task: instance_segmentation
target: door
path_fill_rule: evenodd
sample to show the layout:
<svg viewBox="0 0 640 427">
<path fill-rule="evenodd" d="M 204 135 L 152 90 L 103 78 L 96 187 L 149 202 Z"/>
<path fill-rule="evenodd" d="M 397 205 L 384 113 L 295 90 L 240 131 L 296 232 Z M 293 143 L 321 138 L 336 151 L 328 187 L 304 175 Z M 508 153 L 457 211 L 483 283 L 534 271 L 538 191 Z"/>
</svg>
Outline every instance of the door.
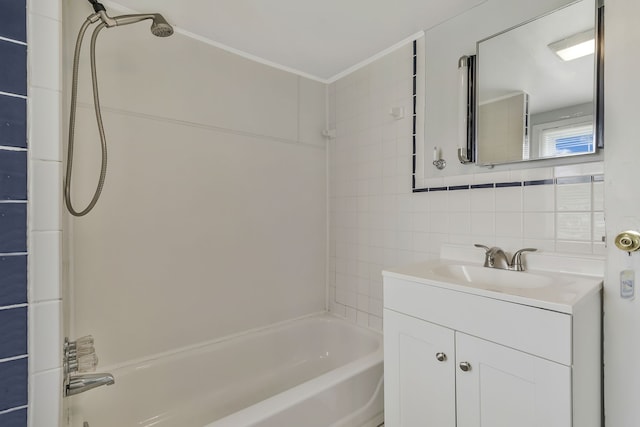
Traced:
<svg viewBox="0 0 640 427">
<path fill-rule="evenodd" d="M 385 392 L 385 427 L 455 427 L 455 378 L 454 331 L 416 318 L 385 309 L 384 314 L 384 370 Z"/>
<path fill-rule="evenodd" d="M 566 366 L 461 333 L 456 333 L 456 343 L 457 427 L 571 427 L 571 368 Z"/>
</svg>

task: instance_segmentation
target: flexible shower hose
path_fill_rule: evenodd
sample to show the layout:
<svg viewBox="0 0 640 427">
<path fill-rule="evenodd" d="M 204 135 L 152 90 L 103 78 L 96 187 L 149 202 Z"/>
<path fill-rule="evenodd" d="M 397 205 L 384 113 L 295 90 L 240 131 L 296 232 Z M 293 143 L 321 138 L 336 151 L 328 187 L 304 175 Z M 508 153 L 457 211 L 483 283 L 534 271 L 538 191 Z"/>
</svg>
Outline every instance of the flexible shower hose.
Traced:
<svg viewBox="0 0 640 427">
<path fill-rule="evenodd" d="M 101 114 L 99 98 L 96 66 L 95 53 L 95 46 L 98 33 L 107 25 L 103 23 L 99 24 L 94 30 L 91 38 L 90 53 L 91 71 L 94 107 L 100 137 L 101 149 L 101 166 L 99 178 L 97 186 L 93 196 L 86 208 L 82 210 L 77 210 L 73 207 L 71 199 L 71 187 L 75 133 L 75 128 L 77 101 L 79 58 L 81 47 L 85 32 L 90 25 L 98 20 L 98 13 L 88 17 L 81 27 L 76 43 L 74 55 L 69 130 L 66 171 L 64 189 L 64 197 L 66 206 L 71 214 L 78 217 L 83 216 L 90 212 L 96 204 L 101 194 L 104 184 L 107 168 L 107 143 Z"/>
</svg>

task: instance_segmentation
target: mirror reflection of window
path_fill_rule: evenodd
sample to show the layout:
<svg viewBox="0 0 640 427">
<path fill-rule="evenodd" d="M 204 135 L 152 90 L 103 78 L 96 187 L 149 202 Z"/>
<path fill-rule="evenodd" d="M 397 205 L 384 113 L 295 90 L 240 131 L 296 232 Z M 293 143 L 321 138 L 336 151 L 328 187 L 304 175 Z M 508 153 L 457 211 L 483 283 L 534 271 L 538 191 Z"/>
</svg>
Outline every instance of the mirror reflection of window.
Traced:
<svg viewBox="0 0 640 427">
<path fill-rule="evenodd" d="M 593 153 L 596 149 L 594 126 L 595 110 L 594 106 L 595 68 L 595 24 L 596 6 L 594 0 L 581 0 L 514 28 L 478 42 L 477 97 L 478 101 L 477 134 L 477 162 L 482 165 L 488 165 Z M 515 93 L 528 93 L 527 109 L 523 110 L 520 103 L 512 102 L 507 113 L 497 116 L 498 104 L 494 101 L 508 97 Z"/>
</svg>

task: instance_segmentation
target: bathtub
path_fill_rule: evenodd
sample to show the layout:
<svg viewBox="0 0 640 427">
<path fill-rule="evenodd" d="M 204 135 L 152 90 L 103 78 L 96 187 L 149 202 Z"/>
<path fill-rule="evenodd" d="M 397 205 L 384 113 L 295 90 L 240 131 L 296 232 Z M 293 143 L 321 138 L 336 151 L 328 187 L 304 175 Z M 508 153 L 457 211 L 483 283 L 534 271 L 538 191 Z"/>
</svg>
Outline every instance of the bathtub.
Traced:
<svg viewBox="0 0 640 427">
<path fill-rule="evenodd" d="M 92 390 L 68 399 L 73 427 L 82 427 L 85 421 L 92 427 L 249 427 L 376 427 L 383 422 L 383 352 L 381 335 L 329 314 L 325 313 L 282 323 L 201 346 L 111 370 L 117 380 L 115 385 Z"/>
</svg>

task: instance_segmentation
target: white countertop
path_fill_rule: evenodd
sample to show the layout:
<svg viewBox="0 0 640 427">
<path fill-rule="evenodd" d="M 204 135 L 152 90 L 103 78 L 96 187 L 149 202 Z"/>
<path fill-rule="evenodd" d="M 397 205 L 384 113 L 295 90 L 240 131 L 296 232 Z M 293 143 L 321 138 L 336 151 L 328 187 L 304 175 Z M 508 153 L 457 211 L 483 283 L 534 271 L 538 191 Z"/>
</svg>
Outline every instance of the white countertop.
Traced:
<svg viewBox="0 0 640 427">
<path fill-rule="evenodd" d="M 597 270 L 592 267 L 599 260 L 591 256 L 587 258 L 555 256 L 551 254 L 538 255 L 526 254 L 537 268 L 523 272 L 491 269 L 483 266 L 481 262 L 470 262 L 468 254 L 461 253 L 459 257 L 449 246 L 442 254 L 455 259 L 442 259 L 422 262 L 383 271 L 383 276 L 396 278 L 480 296 L 571 314 L 576 306 L 588 296 L 601 290 L 603 281 L 602 277 L 597 275 Z M 469 266 L 472 272 L 482 273 L 483 278 L 479 280 L 463 280 L 446 273 L 447 268 L 458 268 L 462 266 Z M 495 274 L 502 283 L 534 282 L 539 281 L 541 285 L 520 287 L 496 284 L 483 276 L 490 277 Z M 479 253 L 479 261 L 484 260 L 484 251 L 472 249 L 474 256 Z M 552 269 L 554 265 L 561 266 L 562 271 L 548 270 L 545 265 Z M 574 274 L 566 271 L 585 271 L 589 274 Z M 544 256 L 553 262 L 545 264 Z M 523 275 L 529 275 L 525 281 Z M 462 253 L 468 250 L 464 247 Z M 478 270 L 485 269 L 490 271 Z"/>
</svg>

